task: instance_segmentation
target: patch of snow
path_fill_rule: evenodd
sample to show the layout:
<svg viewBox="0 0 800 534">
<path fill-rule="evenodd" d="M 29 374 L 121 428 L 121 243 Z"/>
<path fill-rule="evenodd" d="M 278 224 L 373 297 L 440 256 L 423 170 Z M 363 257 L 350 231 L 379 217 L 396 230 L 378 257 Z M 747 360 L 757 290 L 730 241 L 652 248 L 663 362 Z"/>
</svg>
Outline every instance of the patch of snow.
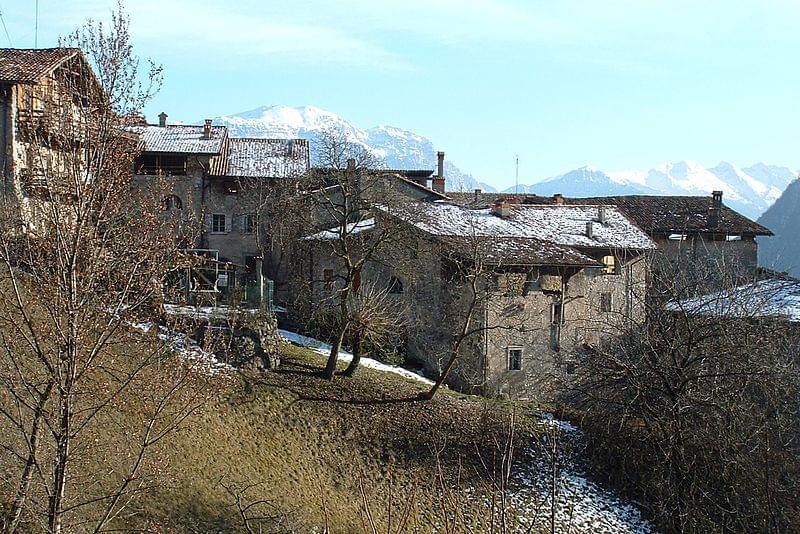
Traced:
<svg viewBox="0 0 800 534">
<path fill-rule="evenodd" d="M 157 337 L 168 345 L 176 353 L 191 364 L 193 368 L 197 370 L 213 376 L 221 373 L 236 371 L 236 368 L 230 365 L 219 361 L 213 353 L 204 350 L 192 339 L 188 335 L 172 332 L 164 326 L 159 326 Z M 133 327 L 144 332 L 148 332 L 156 326 L 151 322 L 134 324 Z"/>
<path fill-rule="evenodd" d="M 794 280 L 768 279 L 679 301 L 672 301 L 666 304 L 666 308 L 671 311 L 682 311 L 688 313 L 701 315 L 738 318 L 777 317 L 793 322 L 800 322 L 800 281 Z"/>
<path fill-rule="evenodd" d="M 352 223 L 348 223 L 345 227 L 344 235 L 348 236 L 371 230 L 375 227 L 375 218 L 369 218 Z M 341 227 L 334 227 L 303 238 L 306 240 L 334 240 L 339 239 L 341 232 Z"/>
<path fill-rule="evenodd" d="M 164 304 L 164 311 L 166 315 L 180 316 L 187 317 L 198 320 L 223 319 L 227 319 L 233 315 L 245 313 L 254 315 L 259 313 L 259 309 L 246 309 L 232 308 L 225 306 L 203 306 L 199 307 L 183 305 L 168 304 Z"/>
<path fill-rule="evenodd" d="M 547 528 L 554 512 L 557 532 L 592 533 L 621 533 L 644 534 L 652 532 L 653 528 L 635 505 L 624 501 L 608 490 L 588 478 L 582 458 L 585 442 L 583 432 L 570 422 L 561 420 L 550 414 L 542 414 L 542 441 L 524 450 L 522 456 L 514 463 L 511 482 L 511 504 L 521 523 L 526 527 L 536 526 Z M 551 439 L 557 440 L 557 462 L 558 468 L 555 478 L 555 492 L 551 457 L 548 453 L 552 443 Z M 555 506 L 551 505 L 555 493 Z"/>
<path fill-rule="evenodd" d="M 432 385 L 433 381 L 421 375 L 407 369 L 401 367 L 385 364 L 374 359 L 362 357 L 360 361 L 360 365 L 374 370 L 396 374 L 428 385 Z M 281 329 L 279 329 L 279 333 L 287 341 L 294 344 L 312 349 L 316 353 L 326 356 L 330 353 L 331 345 L 310 337 Z M 352 353 L 340 349 L 339 354 L 339 361 L 346 362 L 350 362 L 353 357 Z"/>
</svg>

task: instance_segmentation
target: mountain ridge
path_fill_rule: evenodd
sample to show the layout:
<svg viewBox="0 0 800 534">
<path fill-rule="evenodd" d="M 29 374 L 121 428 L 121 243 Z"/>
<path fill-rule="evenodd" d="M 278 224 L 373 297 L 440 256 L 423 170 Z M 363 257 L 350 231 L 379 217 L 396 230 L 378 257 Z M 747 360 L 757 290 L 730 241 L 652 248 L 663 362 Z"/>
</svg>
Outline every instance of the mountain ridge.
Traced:
<svg viewBox="0 0 800 534">
<path fill-rule="evenodd" d="M 214 123 L 226 126 L 233 137 L 305 138 L 314 143 L 326 132 L 333 131 L 342 133 L 347 141 L 363 146 L 383 161 L 387 168 L 435 169 L 437 164 L 436 150 L 432 141 L 414 132 L 393 126 L 382 124 L 366 129 L 360 128 L 335 113 L 313 106 L 297 106 L 274 105 L 263 106 L 239 113 L 214 118 Z M 496 191 L 491 185 L 480 182 L 471 175 L 462 171 L 457 165 L 446 159 L 445 164 L 446 183 L 448 191 L 470 191 L 478 188 L 488 191 Z"/>
<path fill-rule="evenodd" d="M 723 190 L 726 204 L 755 220 L 777 200 L 796 175 L 790 168 L 759 162 L 747 167 L 739 167 L 723 160 L 710 169 L 690 159 L 659 164 L 646 171 L 605 172 L 588 165 L 528 185 L 522 184 L 504 189 L 502 193 L 551 195 L 559 192 L 567 196 L 658 195 L 708 195 L 715 190 Z M 272 105 L 259 107 L 238 113 L 216 117 L 213 122 L 227 126 L 233 137 L 307 138 L 313 143 L 326 131 L 339 131 L 349 141 L 365 147 L 390 168 L 421 169 L 436 169 L 436 151 L 430 139 L 409 130 L 385 124 L 364 128 L 360 128 L 333 112 L 313 106 Z M 446 158 L 445 169 L 447 191 L 470 191 L 477 189 L 496 193 L 496 188 L 478 179 Z"/>
</svg>

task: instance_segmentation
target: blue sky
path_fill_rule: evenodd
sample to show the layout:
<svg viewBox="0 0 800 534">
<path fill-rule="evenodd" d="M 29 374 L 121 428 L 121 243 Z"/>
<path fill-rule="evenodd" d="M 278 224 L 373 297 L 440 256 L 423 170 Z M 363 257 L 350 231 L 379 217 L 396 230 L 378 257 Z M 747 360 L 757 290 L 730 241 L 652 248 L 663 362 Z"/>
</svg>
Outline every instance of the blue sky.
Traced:
<svg viewBox="0 0 800 534">
<path fill-rule="evenodd" d="M 693 159 L 710 166 L 722 160 L 745 166 L 760 160 L 794 167 L 800 164 L 800 68 L 800 2 L 793 0 L 754 1 L 490 0 L 128 0 L 136 49 L 166 66 L 166 85 L 147 110 L 151 121 L 162 108 L 174 119 L 188 122 L 271 104 L 315 105 L 335 112 L 362 128 L 386 123 L 428 136 L 457 166 L 500 188 L 514 184 L 514 155 L 520 154 L 520 182 L 528 183 L 587 164 L 606 170 L 646 169 L 666 161 Z M 54 46 L 56 39 L 88 17 L 106 19 L 115 0 L 40 0 L 39 46 Z M 34 0 L 0 0 L 0 6 L 13 46 L 34 46 Z M 0 44 L 10 45 L 0 27 Z"/>
</svg>

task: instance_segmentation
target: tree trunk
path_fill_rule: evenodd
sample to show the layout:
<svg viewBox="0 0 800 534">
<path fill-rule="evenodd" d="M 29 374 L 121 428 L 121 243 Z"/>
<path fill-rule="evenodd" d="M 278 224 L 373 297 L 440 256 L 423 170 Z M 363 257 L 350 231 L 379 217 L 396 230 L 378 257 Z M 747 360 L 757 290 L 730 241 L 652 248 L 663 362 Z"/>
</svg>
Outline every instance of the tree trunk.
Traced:
<svg viewBox="0 0 800 534">
<path fill-rule="evenodd" d="M 352 377 L 354 373 L 358 367 L 360 362 L 362 351 L 361 335 L 356 334 L 353 345 L 353 356 L 351 361 L 348 366 L 341 374 L 347 377 Z"/>
<path fill-rule="evenodd" d="M 31 426 L 29 448 L 27 461 L 21 478 L 17 494 L 13 503 L 8 522 L 4 525 L 3 532 L 14 533 L 18 527 L 24 506 L 27 499 L 34 472 L 34 468 L 37 463 L 38 445 L 41 423 L 45 406 L 50 397 L 54 384 L 51 380 L 45 390 L 40 396 L 36 408 Z"/>
<path fill-rule="evenodd" d="M 333 379 L 335 373 L 338 360 L 338 354 L 344 339 L 346 328 L 346 323 L 343 324 L 334 342 L 331 347 L 331 349 L 327 363 L 322 375 L 325 378 L 329 380 Z"/>
<path fill-rule="evenodd" d="M 431 388 L 431 389 L 424 393 L 420 394 L 420 398 L 424 400 L 431 400 L 435 395 L 446 379 L 451 371 L 457 359 L 461 343 L 459 341 L 454 346 L 451 352 L 449 360 Z"/>
</svg>

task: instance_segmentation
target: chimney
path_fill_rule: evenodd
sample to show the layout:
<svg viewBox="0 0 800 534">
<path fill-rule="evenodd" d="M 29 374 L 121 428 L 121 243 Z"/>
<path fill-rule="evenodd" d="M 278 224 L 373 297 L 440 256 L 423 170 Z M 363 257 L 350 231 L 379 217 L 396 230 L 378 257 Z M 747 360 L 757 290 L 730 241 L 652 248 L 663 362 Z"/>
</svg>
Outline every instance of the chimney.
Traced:
<svg viewBox="0 0 800 534">
<path fill-rule="evenodd" d="M 592 221 L 588 221 L 587 223 L 586 221 L 586 235 L 589 239 L 594 237 L 593 230 L 593 223 Z"/>
<path fill-rule="evenodd" d="M 205 119 L 205 122 L 203 128 L 203 139 L 211 139 L 211 129 L 212 119 Z"/>
<path fill-rule="evenodd" d="M 433 178 L 432 183 L 432 189 L 438 192 L 443 193 L 445 192 L 445 184 L 444 165 L 444 161 L 445 153 L 440 151 L 441 152 L 437 152 L 437 175 Z"/>
<path fill-rule="evenodd" d="M 166 126 L 166 122 L 168 115 L 164 112 L 163 111 L 158 115 L 159 119 L 159 127 L 164 127 Z"/>
<path fill-rule="evenodd" d="M 707 225 L 709 230 L 715 230 L 718 228 L 720 220 L 720 215 L 722 204 L 722 191 L 712 191 L 712 201 L 708 211 L 708 216 Z"/>
<path fill-rule="evenodd" d="M 348 158 L 347 161 L 347 171 L 350 172 L 355 171 L 356 165 L 356 163 L 355 158 Z"/>
<path fill-rule="evenodd" d="M 598 221 L 599 221 L 601 225 L 606 225 L 607 219 L 606 214 L 606 210 L 605 206 L 602 206 L 598 207 Z"/>
<path fill-rule="evenodd" d="M 474 191 L 474 199 L 475 201 L 479 200 L 480 197 L 482 193 L 482 189 L 478 188 L 477 187 Z"/>
<path fill-rule="evenodd" d="M 564 198 L 562 194 L 558 193 L 553 195 L 553 200 L 554 204 L 559 205 L 563 205 L 564 203 Z"/>
<path fill-rule="evenodd" d="M 503 218 L 508 218 L 511 214 L 511 204 L 503 199 L 497 199 L 491 209 L 491 213 L 496 216 Z"/>
<path fill-rule="evenodd" d="M 722 202 L 723 192 L 721 191 L 713 191 L 712 194 L 712 204 L 714 208 L 718 208 L 718 209 L 722 207 Z"/>
</svg>

